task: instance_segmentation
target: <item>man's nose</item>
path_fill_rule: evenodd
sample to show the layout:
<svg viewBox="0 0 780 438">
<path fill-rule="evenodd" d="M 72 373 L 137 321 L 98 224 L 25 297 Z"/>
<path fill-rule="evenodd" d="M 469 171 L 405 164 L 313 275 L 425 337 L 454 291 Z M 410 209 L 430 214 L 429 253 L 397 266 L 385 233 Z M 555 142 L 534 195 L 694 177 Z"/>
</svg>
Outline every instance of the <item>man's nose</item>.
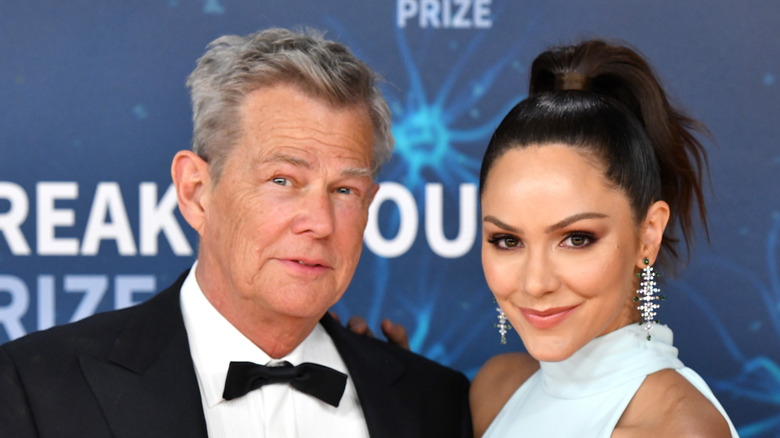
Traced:
<svg viewBox="0 0 780 438">
<path fill-rule="evenodd" d="M 331 194 L 327 190 L 311 188 L 304 193 L 299 200 L 298 213 L 293 221 L 292 228 L 295 233 L 312 233 L 314 237 L 321 238 L 326 237 L 333 233 L 335 229 L 335 211 L 333 201 Z"/>
</svg>

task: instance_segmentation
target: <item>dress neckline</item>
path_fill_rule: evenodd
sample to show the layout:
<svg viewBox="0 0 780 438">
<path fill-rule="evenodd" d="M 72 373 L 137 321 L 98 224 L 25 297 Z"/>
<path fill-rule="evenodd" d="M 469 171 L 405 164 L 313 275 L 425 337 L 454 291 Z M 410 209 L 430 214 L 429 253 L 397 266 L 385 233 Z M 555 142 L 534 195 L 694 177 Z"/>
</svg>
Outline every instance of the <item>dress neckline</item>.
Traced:
<svg viewBox="0 0 780 438">
<path fill-rule="evenodd" d="M 654 324 L 651 332 L 652 338 L 648 342 L 645 327 L 637 324 L 630 324 L 593 340 L 565 360 L 556 362 L 541 362 L 542 387 L 545 392 L 554 397 L 565 399 L 573 399 L 585 397 L 607 391 L 632 380 L 666 368 L 680 369 L 684 366 L 678 358 L 678 350 L 672 345 L 673 337 L 672 331 L 666 325 Z"/>
</svg>

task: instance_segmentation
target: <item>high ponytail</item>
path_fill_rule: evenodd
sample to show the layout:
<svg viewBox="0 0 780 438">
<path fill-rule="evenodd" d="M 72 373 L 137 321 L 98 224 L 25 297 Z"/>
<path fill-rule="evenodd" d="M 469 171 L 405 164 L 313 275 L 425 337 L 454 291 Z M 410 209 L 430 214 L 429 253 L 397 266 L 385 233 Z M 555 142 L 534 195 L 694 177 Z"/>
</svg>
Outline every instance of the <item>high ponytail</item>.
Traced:
<svg viewBox="0 0 780 438">
<path fill-rule="evenodd" d="M 631 203 L 636 220 L 641 222 L 651 202 L 663 200 L 671 206 L 671 217 L 662 244 L 663 251 L 673 258 L 679 258 L 676 231 L 677 225 L 688 247 L 693 239 L 693 210 L 697 208 L 706 234 L 707 226 L 702 179 L 707 167 L 706 151 L 694 135 L 694 131 L 707 132 L 702 125 L 672 106 L 651 67 L 636 51 L 624 46 L 612 45 L 600 40 L 592 40 L 575 45 L 556 48 L 540 54 L 532 64 L 528 98 L 513 108 L 495 132 L 488 147 L 480 176 L 481 192 L 493 162 L 510 148 L 527 146 L 531 144 L 563 143 L 593 151 L 606 165 L 608 179 L 625 191 Z"/>
</svg>

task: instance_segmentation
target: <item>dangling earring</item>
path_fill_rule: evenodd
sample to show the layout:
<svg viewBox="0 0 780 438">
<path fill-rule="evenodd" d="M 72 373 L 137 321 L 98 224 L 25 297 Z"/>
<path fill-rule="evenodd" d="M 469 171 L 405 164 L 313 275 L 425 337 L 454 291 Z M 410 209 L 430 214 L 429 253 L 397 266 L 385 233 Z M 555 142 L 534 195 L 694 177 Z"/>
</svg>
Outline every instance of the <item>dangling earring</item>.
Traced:
<svg viewBox="0 0 780 438">
<path fill-rule="evenodd" d="M 497 317 L 499 322 L 494 326 L 498 328 L 498 330 L 501 337 L 499 342 L 503 345 L 506 344 L 506 333 L 512 328 L 508 321 L 506 315 L 500 306 L 496 306 L 496 310 L 498 313 Z M 494 298 L 494 303 L 496 302 Z"/>
<path fill-rule="evenodd" d="M 651 340 L 650 332 L 654 324 L 659 322 L 655 319 L 656 310 L 661 306 L 654 301 L 659 300 L 664 300 L 665 296 L 656 295 L 659 291 L 655 278 L 658 274 L 654 272 L 654 268 L 649 265 L 649 258 L 644 258 L 645 267 L 639 275 L 641 279 L 639 288 L 636 292 L 639 296 L 634 296 L 634 302 L 642 302 L 637 308 L 642 313 L 643 322 L 639 325 L 643 325 L 647 334 L 647 341 Z"/>
</svg>

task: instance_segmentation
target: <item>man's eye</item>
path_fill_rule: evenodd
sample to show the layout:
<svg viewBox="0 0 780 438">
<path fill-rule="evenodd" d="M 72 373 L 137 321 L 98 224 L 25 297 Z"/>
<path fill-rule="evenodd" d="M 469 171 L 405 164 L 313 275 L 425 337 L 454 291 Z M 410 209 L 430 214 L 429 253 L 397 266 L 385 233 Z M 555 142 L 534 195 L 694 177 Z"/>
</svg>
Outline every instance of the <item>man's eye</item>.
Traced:
<svg viewBox="0 0 780 438">
<path fill-rule="evenodd" d="M 287 185 L 287 180 L 286 178 L 276 177 L 277 178 L 273 178 L 273 183 L 279 185 Z"/>
<path fill-rule="evenodd" d="M 337 189 L 337 193 L 344 194 L 350 194 L 352 193 L 352 189 L 346 187 L 342 187 Z"/>
</svg>

